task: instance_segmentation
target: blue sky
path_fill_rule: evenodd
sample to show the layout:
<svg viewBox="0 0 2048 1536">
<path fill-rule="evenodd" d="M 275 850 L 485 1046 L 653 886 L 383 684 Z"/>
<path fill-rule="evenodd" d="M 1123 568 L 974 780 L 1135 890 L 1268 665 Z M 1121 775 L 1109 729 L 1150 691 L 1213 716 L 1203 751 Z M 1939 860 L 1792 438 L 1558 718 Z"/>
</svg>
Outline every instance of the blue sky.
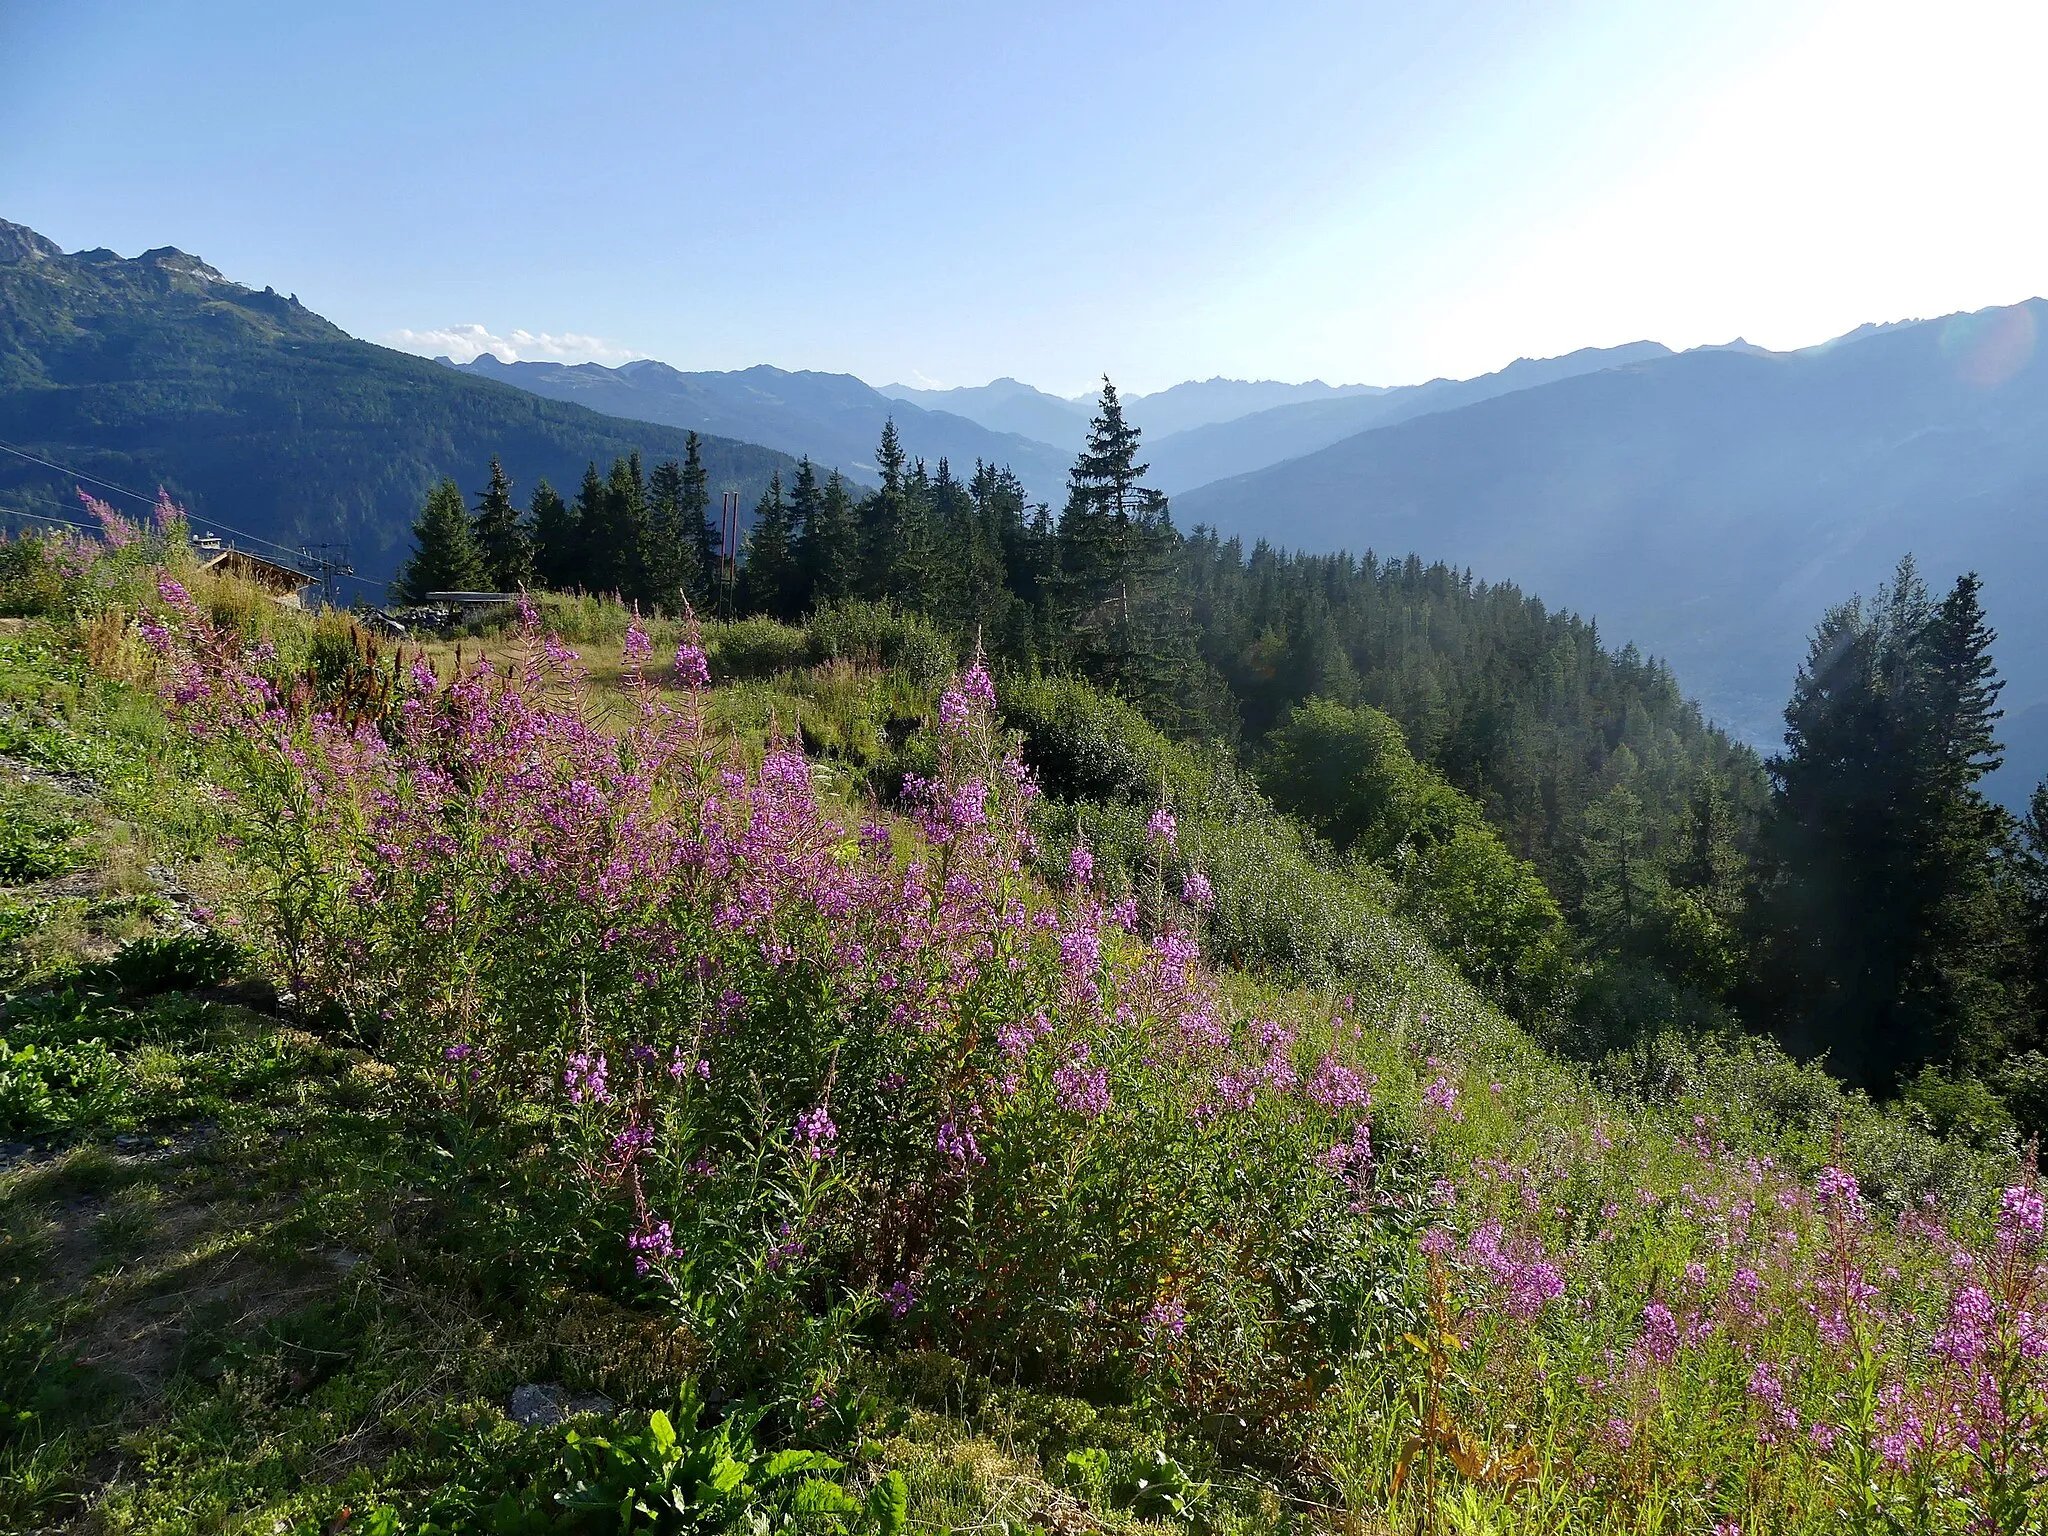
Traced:
<svg viewBox="0 0 2048 1536">
<path fill-rule="evenodd" d="M 2037 4 L 1616 3 L 918 4 L 137 4 L 0 0 L 0 213 L 72 247 L 179 245 L 243 281 L 291 292 L 356 334 L 421 350 L 606 360 L 649 354 L 691 369 L 773 364 L 854 372 L 874 382 L 977 383 L 1004 373 L 1072 393 L 1105 370 L 1133 390 L 1214 375 L 1398 383 L 1646 336 L 1680 346 L 1744 336 L 1773 347 L 1810 343 L 1858 324 L 2014 301 L 2048 289 L 2048 202 L 2039 193 L 2048 8 Z"/>
</svg>

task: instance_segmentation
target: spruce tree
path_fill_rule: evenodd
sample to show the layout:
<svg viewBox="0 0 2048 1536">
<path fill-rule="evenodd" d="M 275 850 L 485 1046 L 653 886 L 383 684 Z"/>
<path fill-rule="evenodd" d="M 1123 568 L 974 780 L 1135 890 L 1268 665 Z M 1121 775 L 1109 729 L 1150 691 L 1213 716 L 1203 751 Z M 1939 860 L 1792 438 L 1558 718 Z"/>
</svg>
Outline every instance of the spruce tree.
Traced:
<svg viewBox="0 0 2048 1536">
<path fill-rule="evenodd" d="M 702 460 L 700 437 L 692 430 L 686 437 L 680 500 L 681 526 L 695 556 L 695 586 L 691 593 L 692 601 L 703 611 L 713 611 L 716 606 L 722 547 L 722 529 L 710 518 L 708 473 Z"/>
<path fill-rule="evenodd" d="M 571 517 L 576 529 L 578 550 L 576 569 L 578 585 L 598 594 L 617 591 L 618 577 L 617 550 L 612 506 L 607 484 L 594 462 L 589 462 L 571 510 Z"/>
<path fill-rule="evenodd" d="M 1951 591 L 1926 622 L 1920 650 L 1933 732 L 1931 746 L 1938 755 L 1944 786 L 1952 796 L 1971 792 L 1983 777 L 2001 766 L 2003 758 L 1995 736 L 1996 723 L 2003 715 L 1996 702 L 2003 687 L 1990 653 L 1996 638 L 1980 605 L 1981 581 L 1974 571 L 1959 577 Z"/>
<path fill-rule="evenodd" d="M 650 603 L 654 596 L 648 570 L 649 530 L 646 484 L 640 453 L 636 449 L 623 459 L 615 459 L 606 487 L 612 545 L 611 568 L 612 590 L 628 603 Z"/>
<path fill-rule="evenodd" d="M 479 496 L 473 519 L 473 534 L 488 584 L 494 591 L 510 593 L 520 590 L 533 581 L 533 551 L 531 539 L 511 496 L 512 485 L 503 470 L 497 454 L 491 457 L 489 483 Z"/>
<path fill-rule="evenodd" d="M 827 478 L 805 545 L 812 600 L 817 605 L 840 603 L 858 594 L 860 575 L 860 532 L 852 495 L 842 475 L 834 469 Z"/>
<path fill-rule="evenodd" d="M 443 479 L 430 493 L 413 528 L 414 551 L 395 585 L 402 601 L 422 604 L 433 591 L 473 591 L 482 589 L 486 576 L 461 493 L 453 479 Z"/>
<path fill-rule="evenodd" d="M 743 585 L 746 609 L 780 619 L 794 618 L 795 559 L 789 531 L 789 514 L 778 471 L 772 474 L 769 486 L 756 505 L 753 526 L 748 540 Z"/>
<path fill-rule="evenodd" d="M 1225 682 L 1200 654 L 1189 596 L 1176 568 L 1181 546 L 1163 494 L 1140 483 L 1149 466 L 1139 462 L 1140 430 L 1126 421 L 1114 385 L 1106 378 L 1085 447 L 1071 468 L 1068 501 L 1059 526 L 1058 624 L 1067 637 L 1067 659 L 1096 681 L 1112 688 L 1175 734 L 1231 736 L 1238 725 Z"/>
<path fill-rule="evenodd" d="M 1070 471 L 1069 511 L 1083 510 L 1099 516 L 1132 519 L 1158 497 L 1140 484 L 1150 465 L 1137 462 L 1142 431 L 1126 420 L 1114 384 L 1106 376 L 1084 448 Z"/>
<path fill-rule="evenodd" d="M 2034 1019 L 2033 1033 L 2038 1043 L 2048 1027 L 2048 779 L 2033 790 L 2027 813 L 2018 824 L 2014 855 L 2025 947 L 2024 960 L 2027 988 Z"/>
<path fill-rule="evenodd" d="M 1716 913 L 1731 919 L 1738 914 L 1744 900 L 1743 885 L 1748 864 L 1738 843 L 1736 819 L 1723 776 L 1710 770 L 1701 774 L 1686 807 L 1677 850 L 1669 871 L 1671 883 L 1677 888 L 1697 893 Z"/>
<path fill-rule="evenodd" d="M 1592 938 L 1610 955 L 1634 954 L 1644 926 L 1650 922 L 1663 884 L 1651 847 L 1649 821 L 1625 769 L 1605 795 L 1587 808 L 1582 863 L 1584 884 L 1582 906 Z M 1634 756 L 1624 746 L 1619 752 L 1631 764 Z"/>
<path fill-rule="evenodd" d="M 857 594 L 876 599 L 892 595 L 906 532 L 906 457 L 891 415 L 885 422 L 875 457 L 881 485 L 872 495 L 862 499 L 857 508 L 858 543 Z"/>
<path fill-rule="evenodd" d="M 681 614 L 685 605 L 700 589 L 702 579 L 698 531 L 689 526 L 683 512 L 685 485 L 683 464 L 671 458 L 658 465 L 649 479 L 648 504 L 648 578 L 653 605 L 664 613 Z"/>
<path fill-rule="evenodd" d="M 563 592 L 575 588 L 582 580 L 579 532 L 572 509 L 545 478 L 536 484 L 529 506 L 536 577 L 542 587 Z"/>
<path fill-rule="evenodd" d="M 894 522 L 893 559 L 880 592 L 908 610 L 931 615 L 942 610 L 952 577 L 957 574 L 958 553 L 944 549 L 935 503 L 938 491 L 921 458 L 917 459 L 901 481 L 901 498 Z"/>
<path fill-rule="evenodd" d="M 814 467 L 807 455 L 801 459 L 791 493 L 789 518 L 791 529 L 793 565 L 788 601 L 792 619 L 810 612 L 820 559 L 817 541 L 822 515 L 822 496 Z"/>
<path fill-rule="evenodd" d="M 1908 558 L 1873 605 L 1851 602 L 1831 611 L 1817 631 L 1787 710 L 1787 751 L 1769 764 L 1775 786 L 1767 843 L 1771 866 L 1756 937 L 1770 962 L 1760 997 L 1795 1048 L 1828 1052 L 1834 1069 L 1856 1082 L 1887 1089 L 1927 1062 L 1979 1067 L 2001 1054 L 2020 1022 L 2014 992 L 2017 936 L 2002 891 L 2003 819 L 1976 786 L 1996 752 L 1991 732 L 1998 686 L 1973 579 L 1965 576 L 1937 607 Z"/>
</svg>

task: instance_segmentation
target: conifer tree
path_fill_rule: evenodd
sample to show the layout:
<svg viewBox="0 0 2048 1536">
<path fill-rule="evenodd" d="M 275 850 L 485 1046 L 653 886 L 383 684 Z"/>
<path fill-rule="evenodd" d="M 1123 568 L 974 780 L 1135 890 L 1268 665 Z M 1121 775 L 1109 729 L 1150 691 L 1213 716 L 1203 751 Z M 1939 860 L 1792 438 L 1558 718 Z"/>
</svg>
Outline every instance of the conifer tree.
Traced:
<svg viewBox="0 0 2048 1536">
<path fill-rule="evenodd" d="M 471 527 L 487 582 L 494 591 L 510 593 L 520 590 L 533 581 L 533 552 L 531 540 L 511 496 L 512 485 L 503 470 L 498 455 L 491 457 L 489 482 L 479 496 Z"/>
<path fill-rule="evenodd" d="M 1817 631 L 1787 710 L 1787 751 L 1770 764 L 1776 788 L 1768 831 L 1773 867 L 1757 933 L 1771 960 L 1762 999 L 1795 1047 L 1830 1053 L 1830 1066 L 1852 1080 L 1885 1089 L 1925 1062 L 1982 1065 L 2004 1049 L 2020 1023 L 2014 990 L 2018 937 L 2001 891 L 2002 817 L 1975 786 L 1997 754 L 1991 733 L 1998 687 L 1973 577 L 1964 577 L 1941 605 L 1933 605 L 1909 557 L 1873 605 L 1852 602 L 1830 611 Z"/>
<path fill-rule="evenodd" d="M 1060 524 L 1059 623 L 1069 636 L 1070 659 L 1093 679 L 1116 690 L 1176 734 L 1235 734 L 1236 720 L 1225 683 L 1199 654 L 1188 598 L 1174 565 L 1181 547 L 1164 496 L 1140 483 L 1149 466 L 1137 461 L 1141 432 L 1126 420 L 1114 385 L 1106 378 L 1085 447 L 1071 469 L 1068 499 Z"/>
<path fill-rule="evenodd" d="M 795 558 L 789 532 L 789 512 L 778 471 L 772 474 L 769 486 L 756 505 L 753 526 L 748 540 L 744 582 L 745 606 L 749 610 L 785 620 L 796 616 L 792 606 L 795 584 Z"/>
<path fill-rule="evenodd" d="M 700 438 L 694 430 L 687 434 L 682 472 L 680 504 L 681 526 L 694 551 L 696 568 L 692 601 L 707 613 L 715 608 L 717 597 L 715 590 L 722 553 L 722 531 L 709 514 L 708 473 L 702 459 Z"/>
<path fill-rule="evenodd" d="M 1096 415 L 1092 419 L 1086 443 L 1070 472 L 1069 516 L 1079 511 L 1101 517 L 1133 519 L 1158 500 L 1158 495 L 1140 484 L 1150 465 L 1137 462 L 1142 431 L 1127 421 L 1114 384 L 1105 375 Z"/>
<path fill-rule="evenodd" d="M 1662 883 L 1650 844 L 1649 824 L 1641 801 L 1624 770 L 1604 796 L 1587 808 L 1582 860 L 1584 884 L 1583 907 L 1595 940 L 1612 955 L 1633 953 L 1642 929 L 1652 918 Z"/>
<path fill-rule="evenodd" d="M 685 490 L 684 466 L 672 457 L 657 465 L 649 479 L 647 567 L 651 601 L 662 612 L 676 614 L 701 590 L 700 530 L 690 527 L 683 510 Z"/>
<path fill-rule="evenodd" d="M 530 503 L 528 516 L 531 527 L 536 577 L 543 587 L 559 591 L 572 589 L 582 581 L 578 531 L 572 509 L 545 478 L 536 484 Z"/>
<path fill-rule="evenodd" d="M 611 589 L 627 602 L 649 603 L 653 597 L 647 562 L 650 541 L 645 477 L 638 449 L 624 458 L 615 459 L 605 488 L 609 519 Z"/>
<path fill-rule="evenodd" d="M 578 585 L 597 593 L 611 593 L 617 590 L 616 538 L 607 483 L 594 462 L 589 462 L 571 510 L 571 518 L 577 533 L 576 574 Z"/>
<path fill-rule="evenodd" d="M 828 476 L 804 544 L 812 602 L 821 605 L 841 602 L 858 594 L 860 575 L 860 533 L 853 499 L 843 476 L 835 469 Z"/>
<path fill-rule="evenodd" d="M 443 479 L 430 493 L 413 528 L 414 551 L 395 585 L 403 601 L 422 604 L 433 591 L 480 591 L 486 574 L 459 488 L 452 479 Z"/>
<path fill-rule="evenodd" d="M 934 484 L 921 458 L 901 478 L 900 499 L 893 523 L 892 558 L 878 595 L 890 597 L 910 611 L 931 614 L 941 611 L 950 582 L 949 555 L 957 558 L 959 552 L 945 550 L 936 514 Z"/>
<path fill-rule="evenodd" d="M 857 594 L 869 598 L 880 598 L 892 594 L 903 544 L 907 511 L 905 475 L 907 460 L 891 415 L 885 422 L 875 457 L 880 480 L 878 489 L 859 503 L 857 510 L 858 540 Z"/>
<path fill-rule="evenodd" d="M 822 496 L 814 467 L 806 454 L 800 461 L 791 493 L 789 519 L 791 528 L 792 556 L 791 586 L 788 597 L 792 617 L 800 617 L 810 611 L 819 562 L 816 544 L 822 517 Z"/>
<path fill-rule="evenodd" d="M 2034 1017 L 2034 1034 L 2037 1044 L 2048 1027 L 2048 779 L 2044 779 L 2032 792 L 2027 813 L 2019 822 L 2014 852 L 2024 935 L 2026 984 Z"/>
</svg>

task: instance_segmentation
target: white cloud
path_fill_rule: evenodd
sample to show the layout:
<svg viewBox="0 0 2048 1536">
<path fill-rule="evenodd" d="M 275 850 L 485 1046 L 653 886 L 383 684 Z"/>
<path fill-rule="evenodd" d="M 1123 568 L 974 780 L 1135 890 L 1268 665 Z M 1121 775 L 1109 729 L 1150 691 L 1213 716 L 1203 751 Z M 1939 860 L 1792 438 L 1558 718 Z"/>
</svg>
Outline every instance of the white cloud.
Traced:
<svg viewBox="0 0 2048 1536">
<path fill-rule="evenodd" d="M 612 345 L 600 338 L 572 333 L 534 333 L 520 328 L 501 336 L 480 324 L 468 323 L 427 330 L 400 329 L 386 334 L 384 341 L 392 347 L 428 356 L 445 356 L 461 364 L 487 353 L 506 363 L 519 361 L 594 362 L 613 365 L 646 356 L 638 351 Z"/>
</svg>

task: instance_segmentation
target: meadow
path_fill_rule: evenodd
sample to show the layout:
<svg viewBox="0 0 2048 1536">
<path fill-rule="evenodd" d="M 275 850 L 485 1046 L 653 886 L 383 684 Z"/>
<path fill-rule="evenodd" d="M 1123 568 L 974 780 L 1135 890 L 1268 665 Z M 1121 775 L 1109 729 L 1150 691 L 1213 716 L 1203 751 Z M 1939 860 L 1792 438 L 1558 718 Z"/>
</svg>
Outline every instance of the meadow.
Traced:
<svg viewBox="0 0 2048 1536">
<path fill-rule="evenodd" d="M 88 1531 L 1031 1531 L 2032 1532 L 2048 1526 L 2048 1319 L 2042 1318 L 2044 1204 L 2029 1151 L 1940 1137 L 1749 1038 L 1660 1038 L 1592 1068 L 1554 1056 L 1421 938 L 1382 891 L 1216 776 L 1161 756 L 1115 804 L 1052 797 L 1027 762 L 1030 688 L 871 608 L 822 612 L 806 626 L 643 624 L 616 604 L 549 602 L 460 640 L 394 647 L 192 572 L 171 512 L 161 527 L 7 547 L 4 646 L 1 1130 L 0 1525 Z M 555 1424 L 517 1423 L 510 1393 L 541 1381 L 590 1409 Z"/>
</svg>

